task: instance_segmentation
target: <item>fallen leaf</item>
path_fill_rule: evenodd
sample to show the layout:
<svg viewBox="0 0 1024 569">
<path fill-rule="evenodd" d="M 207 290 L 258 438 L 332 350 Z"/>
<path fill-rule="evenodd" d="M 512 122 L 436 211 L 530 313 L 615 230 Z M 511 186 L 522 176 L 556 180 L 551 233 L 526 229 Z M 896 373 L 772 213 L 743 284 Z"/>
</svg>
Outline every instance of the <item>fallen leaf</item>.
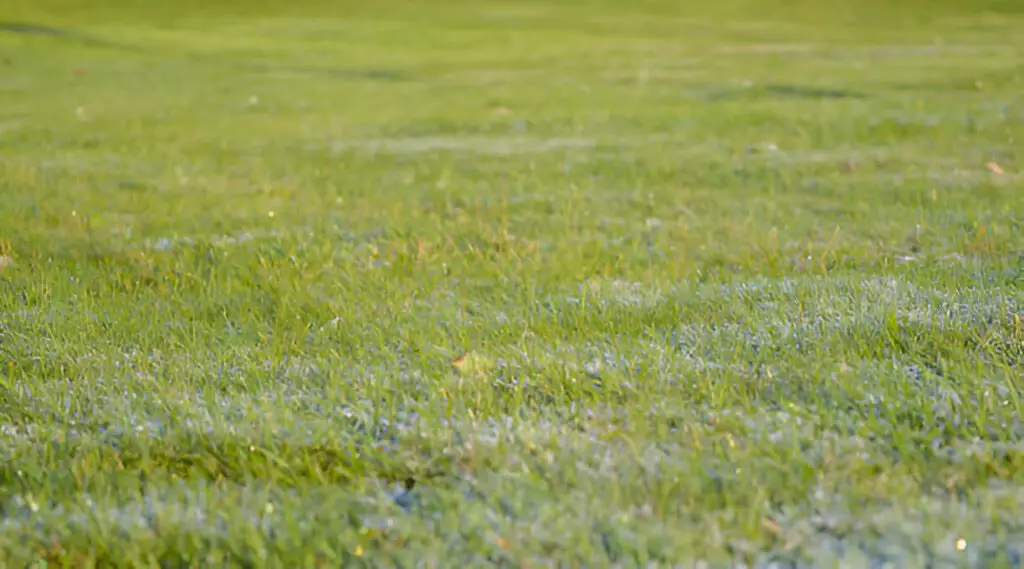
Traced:
<svg viewBox="0 0 1024 569">
<path fill-rule="evenodd" d="M 779 537 L 782 535 L 783 531 L 780 525 L 774 520 L 768 517 L 762 517 L 761 524 L 763 528 L 775 537 Z"/>
<path fill-rule="evenodd" d="M 1003 170 L 1001 168 L 997 163 L 993 161 L 988 161 L 985 165 L 989 170 L 995 174 L 999 175 L 1003 174 Z"/>
<path fill-rule="evenodd" d="M 453 359 L 452 359 L 450 363 L 457 368 L 462 367 L 465 363 L 470 353 L 467 351 Z"/>
<path fill-rule="evenodd" d="M 463 377 L 480 379 L 489 375 L 493 372 L 496 366 L 496 362 L 490 358 L 474 352 L 469 351 L 453 359 L 450 363 L 454 371 L 459 375 Z"/>
</svg>

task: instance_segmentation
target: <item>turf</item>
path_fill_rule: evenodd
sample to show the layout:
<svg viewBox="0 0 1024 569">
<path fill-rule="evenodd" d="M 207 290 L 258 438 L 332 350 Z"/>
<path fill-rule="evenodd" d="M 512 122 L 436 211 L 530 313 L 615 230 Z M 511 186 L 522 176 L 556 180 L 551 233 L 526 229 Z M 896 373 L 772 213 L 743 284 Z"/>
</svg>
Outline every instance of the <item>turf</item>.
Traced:
<svg viewBox="0 0 1024 569">
<path fill-rule="evenodd" d="M 1021 567 L 1024 554 L 1024 186 L 1021 169 L 1024 128 L 1024 14 L 1017 2 L 652 2 L 458 3 L 269 2 L 96 2 L 12 0 L 0 6 L 0 561 L 4 567 L 455 567 Z"/>
</svg>

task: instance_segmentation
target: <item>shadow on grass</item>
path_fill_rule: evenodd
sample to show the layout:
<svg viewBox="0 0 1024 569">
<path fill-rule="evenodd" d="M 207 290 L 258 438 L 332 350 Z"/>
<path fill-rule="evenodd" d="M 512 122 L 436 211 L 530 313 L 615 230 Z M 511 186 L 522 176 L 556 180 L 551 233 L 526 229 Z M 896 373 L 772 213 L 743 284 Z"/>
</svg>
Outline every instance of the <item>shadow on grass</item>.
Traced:
<svg viewBox="0 0 1024 569">
<path fill-rule="evenodd" d="M 37 24 L 16 22 L 6 22 L 0 21 L 0 32 L 6 32 L 18 34 L 63 39 L 94 46 L 135 50 L 137 48 L 105 40 L 74 30 Z"/>
<path fill-rule="evenodd" d="M 410 79 L 408 74 L 398 70 L 374 68 L 342 68 L 307 66 L 297 66 L 256 64 L 245 66 L 251 70 L 266 73 L 285 73 L 339 79 L 387 81 L 401 81 Z"/>
<path fill-rule="evenodd" d="M 785 98 L 818 99 L 862 99 L 867 97 L 862 93 L 841 89 L 832 89 L 809 87 L 786 84 L 774 84 L 767 86 L 763 89 L 766 93 L 780 97 Z"/>
<path fill-rule="evenodd" d="M 710 101 L 753 100 L 769 98 L 787 99 L 822 100 L 860 99 L 868 99 L 868 94 L 845 89 L 834 89 L 788 84 L 771 84 L 763 86 L 714 88 L 706 90 L 703 94 L 704 99 Z"/>
</svg>

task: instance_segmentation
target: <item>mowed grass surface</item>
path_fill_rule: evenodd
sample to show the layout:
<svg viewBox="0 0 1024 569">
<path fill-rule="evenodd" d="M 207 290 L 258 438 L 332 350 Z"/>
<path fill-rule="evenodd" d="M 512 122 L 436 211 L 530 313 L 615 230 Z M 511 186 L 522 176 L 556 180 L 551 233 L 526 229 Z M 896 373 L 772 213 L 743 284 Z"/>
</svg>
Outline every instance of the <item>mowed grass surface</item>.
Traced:
<svg viewBox="0 0 1024 569">
<path fill-rule="evenodd" d="M 1024 322 L 1021 145 L 1024 140 L 1024 19 L 1013 2 L 875 5 L 717 3 L 713 6 L 609 3 L 307 4 L 191 5 L 175 11 L 126 0 L 102 4 L 13 1 L 0 6 L 0 564 L 7 566 L 445 567 L 472 566 L 1020 567 L 1024 548 Z"/>
</svg>

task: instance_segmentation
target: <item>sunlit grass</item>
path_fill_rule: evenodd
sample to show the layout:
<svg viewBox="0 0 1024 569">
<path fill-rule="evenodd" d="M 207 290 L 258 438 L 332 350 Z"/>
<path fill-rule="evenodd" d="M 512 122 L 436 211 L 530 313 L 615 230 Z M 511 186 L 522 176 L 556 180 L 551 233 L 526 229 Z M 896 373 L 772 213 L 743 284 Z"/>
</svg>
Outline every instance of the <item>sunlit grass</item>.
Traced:
<svg viewBox="0 0 1024 569">
<path fill-rule="evenodd" d="M 0 7 L 0 509 L 0 566 L 506 566 L 1019 567 L 1024 553 L 1024 402 L 1024 272 L 1020 155 L 1024 43 L 1011 5 L 783 6 L 721 2 L 717 6 L 564 2 L 554 6 L 465 2 L 445 8 L 396 4 L 215 5 L 175 14 L 131 0 L 111 0 L 98 8 L 53 1 Z"/>
</svg>

